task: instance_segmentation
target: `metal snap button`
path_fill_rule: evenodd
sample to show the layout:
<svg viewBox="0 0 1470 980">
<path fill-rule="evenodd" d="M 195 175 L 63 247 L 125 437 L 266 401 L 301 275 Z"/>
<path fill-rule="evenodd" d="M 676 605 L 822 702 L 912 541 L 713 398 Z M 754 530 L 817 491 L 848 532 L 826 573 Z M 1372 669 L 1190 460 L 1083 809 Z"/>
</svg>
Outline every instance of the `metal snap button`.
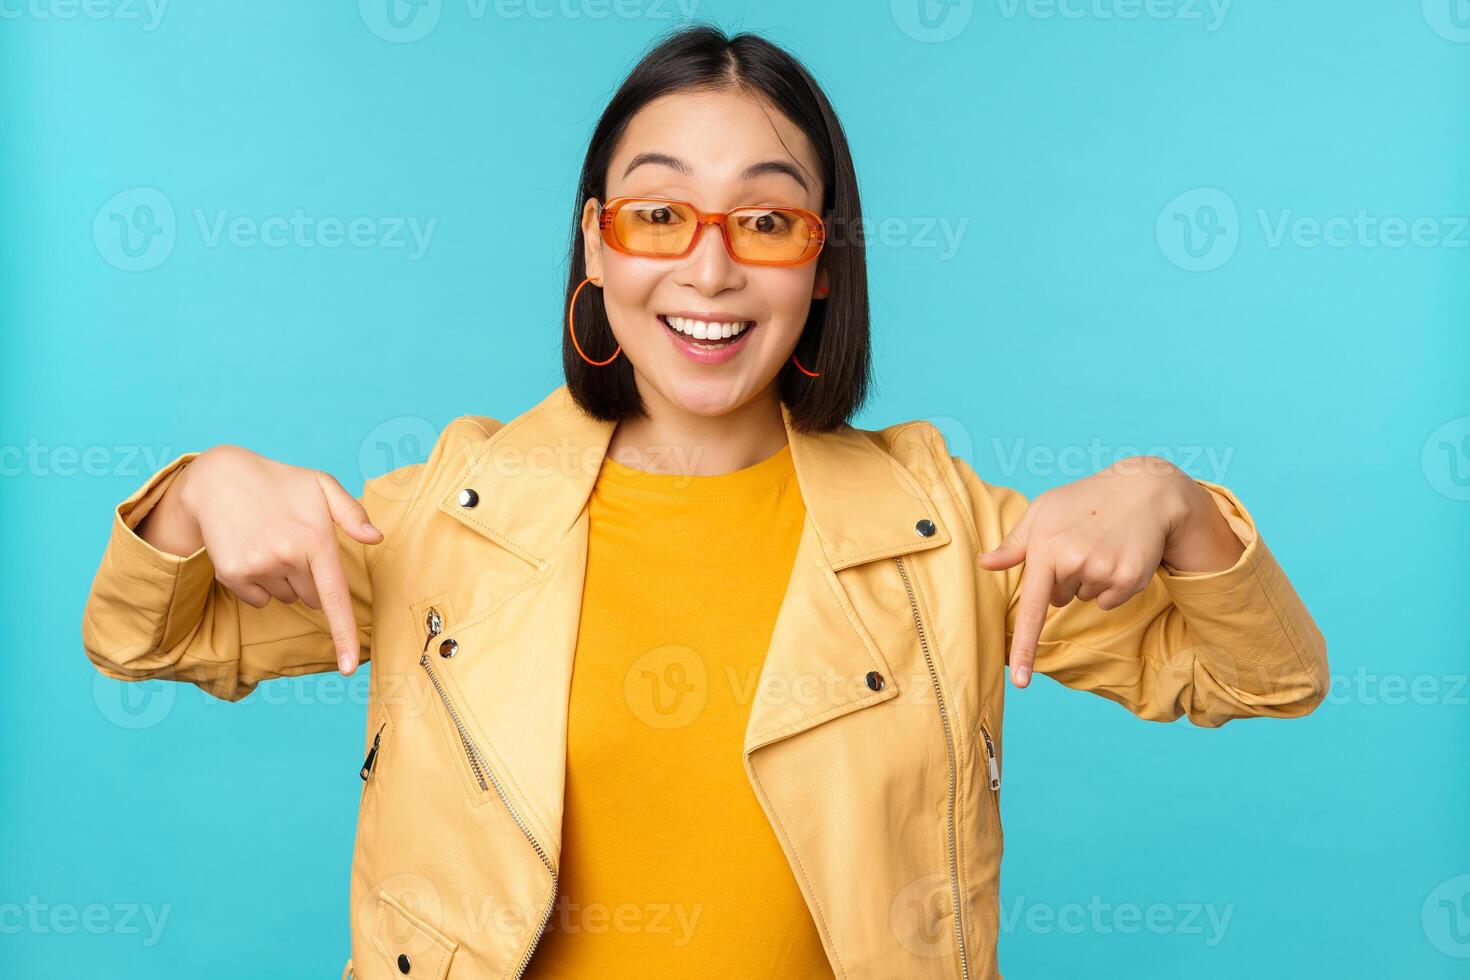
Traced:
<svg viewBox="0 0 1470 980">
<path fill-rule="evenodd" d="M 915 529 L 921 536 L 928 537 L 934 535 L 936 531 L 936 526 L 932 520 L 925 518 L 920 520 L 915 524 Z"/>
<path fill-rule="evenodd" d="M 885 682 L 882 674 L 876 671 L 871 671 L 866 674 L 866 682 L 868 687 L 874 691 L 882 690 Z"/>
<path fill-rule="evenodd" d="M 472 508 L 477 505 L 479 497 L 477 492 L 472 488 L 464 488 L 459 493 L 458 498 L 458 502 L 461 507 L 468 508 Z"/>
<path fill-rule="evenodd" d="M 440 643 L 439 652 L 442 657 L 447 658 L 452 657 L 457 653 L 458 647 L 457 641 L 451 638 L 447 638 Z"/>
<path fill-rule="evenodd" d="M 397 956 L 396 963 L 399 972 L 405 975 L 409 974 L 411 966 L 409 955 L 401 953 Z"/>
</svg>

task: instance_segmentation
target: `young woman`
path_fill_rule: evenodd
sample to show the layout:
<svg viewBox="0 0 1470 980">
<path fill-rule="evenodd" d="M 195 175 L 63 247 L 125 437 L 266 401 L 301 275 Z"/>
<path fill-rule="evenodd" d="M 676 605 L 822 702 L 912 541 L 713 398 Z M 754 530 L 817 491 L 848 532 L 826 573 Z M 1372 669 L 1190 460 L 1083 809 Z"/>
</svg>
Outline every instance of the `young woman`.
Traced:
<svg viewBox="0 0 1470 980">
<path fill-rule="evenodd" d="M 563 342 L 566 382 L 510 421 L 466 415 L 447 426 L 426 460 L 368 481 L 360 502 L 330 477 L 225 445 L 179 457 L 121 504 L 84 616 L 85 650 L 101 672 L 122 679 L 173 677 L 235 701 L 266 679 L 373 663 L 353 877 L 350 974 L 360 978 L 528 977 L 996 978 L 1004 678 L 1024 689 L 1034 670 L 1116 701 L 1140 717 L 1216 726 L 1240 716 L 1304 716 L 1325 696 L 1325 642 L 1237 498 L 1158 459 L 1135 459 L 1028 501 L 979 477 L 924 420 L 867 431 L 848 424 L 869 387 L 869 327 L 857 181 L 842 129 L 821 89 L 791 56 L 760 38 L 694 27 L 668 38 L 638 65 L 613 97 L 590 140 L 578 190 Z"/>
</svg>

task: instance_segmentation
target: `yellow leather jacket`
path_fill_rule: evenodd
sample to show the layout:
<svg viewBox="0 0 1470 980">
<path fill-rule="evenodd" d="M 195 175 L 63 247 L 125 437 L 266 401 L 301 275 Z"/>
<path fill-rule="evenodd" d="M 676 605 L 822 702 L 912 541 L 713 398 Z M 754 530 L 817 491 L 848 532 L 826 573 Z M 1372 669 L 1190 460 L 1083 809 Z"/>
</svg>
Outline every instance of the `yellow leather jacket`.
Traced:
<svg viewBox="0 0 1470 980">
<path fill-rule="evenodd" d="M 742 750 L 749 782 L 784 850 L 838 978 L 997 978 L 1005 662 L 1020 573 L 980 570 L 976 553 L 994 546 L 1027 506 L 1020 493 L 984 483 L 927 420 L 814 435 L 795 431 L 783 407 L 795 471 L 808 516 L 750 712 Z M 465 415 L 444 428 L 428 459 L 367 481 L 362 500 L 385 540 L 367 547 L 339 533 L 365 656 L 372 661 L 362 791 L 351 883 L 351 955 L 344 972 L 361 980 L 520 977 L 557 897 L 568 687 L 577 632 L 588 531 L 586 504 L 614 426 L 582 414 L 564 384 L 510 422 Z M 1050 613 L 1036 657 L 1036 671 L 1116 701 L 1140 717 L 1213 726 L 1244 716 L 1295 717 L 1312 711 L 1329 687 L 1324 639 L 1237 499 L 1221 486 L 1205 484 L 1247 547 L 1235 567 L 1212 574 L 1172 576 L 1162 567 L 1145 590 L 1111 612 L 1078 600 Z M 337 669 L 324 618 L 302 604 L 244 605 L 216 582 L 205 550 L 183 559 L 154 549 L 131 531 L 193 453 L 176 458 L 121 504 L 84 613 L 83 646 L 98 670 L 117 679 L 174 678 L 235 701 L 266 679 Z"/>
</svg>

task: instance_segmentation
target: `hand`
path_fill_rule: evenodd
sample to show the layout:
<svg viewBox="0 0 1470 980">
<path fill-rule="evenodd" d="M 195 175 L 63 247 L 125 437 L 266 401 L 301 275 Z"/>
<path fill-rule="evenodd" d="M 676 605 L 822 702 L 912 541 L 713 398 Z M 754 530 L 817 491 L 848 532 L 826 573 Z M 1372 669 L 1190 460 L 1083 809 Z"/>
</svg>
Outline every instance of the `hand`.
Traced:
<svg viewBox="0 0 1470 980">
<path fill-rule="evenodd" d="M 1126 458 L 1087 478 L 1038 495 L 997 547 L 978 556 L 981 567 L 1000 571 L 1025 561 L 1009 658 L 1013 682 L 1020 688 L 1029 685 L 1037 644 L 1051 605 L 1066 606 L 1072 599 L 1095 600 L 1101 609 L 1114 609 L 1145 588 L 1163 561 L 1180 570 L 1213 571 L 1231 567 L 1244 549 L 1206 490 L 1167 460 L 1147 456 Z"/>
<path fill-rule="evenodd" d="M 279 463 L 237 446 L 219 446 L 205 451 L 187 464 L 138 530 L 151 543 L 176 553 L 191 554 L 202 544 L 209 554 L 218 581 L 243 602 L 259 609 L 273 598 L 288 604 L 299 600 L 325 613 L 342 674 L 352 674 L 361 658 L 358 631 L 339 551 L 336 526 L 361 543 L 378 544 L 383 536 L 371 523 L 364 506 L 327 473 Z"/>
</svg>

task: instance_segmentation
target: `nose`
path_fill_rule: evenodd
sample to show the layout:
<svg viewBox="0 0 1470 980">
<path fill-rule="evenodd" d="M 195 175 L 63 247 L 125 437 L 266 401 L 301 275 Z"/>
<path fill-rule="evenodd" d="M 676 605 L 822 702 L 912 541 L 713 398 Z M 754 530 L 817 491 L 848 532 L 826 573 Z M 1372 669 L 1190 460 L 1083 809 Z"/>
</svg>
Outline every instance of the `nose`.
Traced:
<svg viewBox="0 0 1470 980">
<path fill-rule="evenodd" d="M 713 296 L 726 289 L 737 288 L 743 284 L 743 272 L 727 251 L 720 227 L 716 225 L 703 225 L 693 250 L 674 272 L 675 283 L 682 286 L 691 286 L 704 295 Z"/>
</svg>

